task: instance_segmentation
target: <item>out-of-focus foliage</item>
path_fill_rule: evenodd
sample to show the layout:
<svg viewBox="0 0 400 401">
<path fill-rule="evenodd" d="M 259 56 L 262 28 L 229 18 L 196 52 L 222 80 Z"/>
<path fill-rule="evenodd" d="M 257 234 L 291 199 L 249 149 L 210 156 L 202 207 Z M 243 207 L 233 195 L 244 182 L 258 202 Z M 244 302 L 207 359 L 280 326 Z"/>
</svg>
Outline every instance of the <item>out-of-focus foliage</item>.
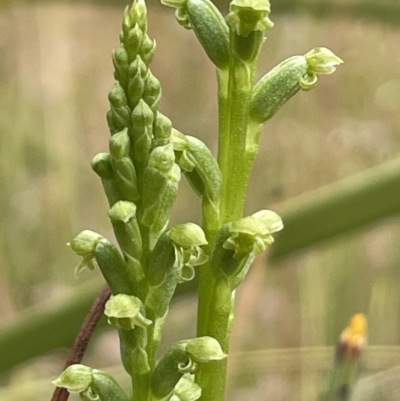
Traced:
<svg viewBox="0 0 400 401">
<path fill-rule="evenodd" d="M 309 0 L 281 0 L 273 3 L 273 12 L 277 14 L 281 13 L 298 15 L 305 14 L 313 16 L 319 19 L 344 18 L 348 18 L 354 20 L 378 21 L 396 25 L 400 25 L 400 6 L 396 0 L 389 0 L 377 2 L 371 0 L 367 1 L 355 0 L 325 0 L 321 1 Z M 58 2 L 105 5 L 110 6 L 126 6 L 127 0 L 29 0 L 42 3 L 51 2 Z M 228 0 L 215 0 L 214 2 L 220 9 L 227 9 L 229 4 Z M 147 3 L 151 6 L 155 6 L 159 5 L 158 0 L 149 0 Z M 1 0 L 0 5 L 9 4 L 16 0 Z"/>
</svg>

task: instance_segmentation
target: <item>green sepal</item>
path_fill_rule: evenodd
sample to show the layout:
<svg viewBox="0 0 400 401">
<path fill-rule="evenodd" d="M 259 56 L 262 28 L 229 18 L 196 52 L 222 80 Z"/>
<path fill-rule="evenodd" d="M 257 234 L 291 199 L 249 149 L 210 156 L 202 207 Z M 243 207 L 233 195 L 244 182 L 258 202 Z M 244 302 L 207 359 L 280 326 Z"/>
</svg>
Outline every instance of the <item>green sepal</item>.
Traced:
<svg viewBox="0 0 400 401">
<path fill-rule="evenodd" d="M 108 318 L 108 323 L 123 330 L 133 330 L 137 326 L 145 328 L 153 322 L 146 318 L 141 312 L 144 306 L 141 300 L 135 296 L 124 294 L 119 294 L 111 297 L 106 303 L 104 313 Z"/>
<path fill-rule="evenodd" d="M 147 32 L 147 10 L 146 5 L 144 0 L 134 0 L 131 7 L 127 6 L 124 12 L 124 17 L 122 25 L 122 37 L 127 36 L 132 28 L 137 25 L 142 32 Z"/>
<path fill-rule="evenodd" d="M 155 40 L 153 40 L 146 34 L 143 39 L 139 54 L 144 63 L 145 63 L 148 67 L 153 59 L 156 49 L 156 44 Z"/>
<path fill-rule="evenodd" d="M 132 123 L 134 129 L 142 128 L 151 126 L 153 124 L 154 118 L 154 113 L 146 102 L 142 99 L 141 99 L 133 110 L 132 113 L 131 117 Z"/>
<path fill-rule="evenodd" d="M 205 236 L 204 232 L 201 227 L 194 223 L 188 222 L 189 223 L 184 223 L 171 228 L 167 234 L 168 236 L 175 245 L 184 249 L 192 250 L 200 246 L 207 245 L 207 240 Z"/>
<path fill-rule="evenodd" d="M 240 36 L 247 37 L 251 32 L 258 31 L 263 33 L 267 30 L 273 28 L 273 23 L 268 18 L 271 11 L 269 0 L 232 0 L 230 4 L 230 13 L 226 18 L 227 23 L 232 31 Z"/>
<path fill-rule="evenodd" d="M 134 286 L 130 279 L 126 263 L 117 249 L 113 244 L 104 238 L 98 241 L 94 250 L 94 255 L 105 279 L 109 285 L 114 295 L 122 293 L 123 294 L 133 295 L 133 288 Z"/>
<path fill-rule="evenodd" d="M 127 91 L 130 106 L 133 110 L 137 104 L 142 97 L 144 92 L 145 84 L 148 72 L 148 68 L 139 55 L 138 55 L 134 61 L 129 65 L 128 71 L 128 75 L 129 79 Z"/>
<path fill-rule="evenodd" d="M 55 386 L 65 388 L 67 389 L 69 393 L 80 393 L 87 390 L 90 386 L 93 380 L 92 368 L 84 365 L 78 364 L 73 364 L 64 370 L 59 377 L 52 382 Z"/>
<path fill-rule="evenodd" d="M 125 157 L 129 156 L 130 146 L 130 142 L 127 128 L 124 129 L 117 133 L 112 136 L 109 143 L 109 148 L 112 159 L 117 160 L 123 159 Z"/>
<path fill-rule="evenodd" d="M 143 32 L 147 32 L 147 9 L 146 4 L 144 0 L 134 0 L 134 1 L 130 10 L 130 14 L 132 21 L 133 21 L 138 24 L 140 28 Z"/>
<path fill-rule="evenodd" d="M 161 113 L 157 111 L 153 126 L 154 128 L 153 135 L 154 133 L 154 138 L 159 139 L 166 139 L 170 138 L 172 130 L 172 123 L 170 119 Z"/>
<path fill-rule="evenodd" d="M 108 96 L 110 102 L 111 108 L 107 115 L 108 124 L 112 133 L 114 133 L 124 129 L 126 127 L 130 126 L 131 115 L 131 111 L 128 105 L 127 99 L 123 88 L 120 83 L 116 81 Z"/>
<path fill-rule="evenodd" d="M 124 10 L 124 14 L 122 24 L 122 30 L 121 34 L 120 34 L 122 38 L 121 41 L 128 35 L 130 30 L 135 23 L 134 17 L 132 22 L 132 20 L 129 6 L 126 6 Z"/>
<path fill-rule="evenodd" d="M 147 78 L 143 95 L 143 100 L 147 103 L 154 113 L 156 112 L 161 99 L 161 95 L 162 93 L 160 81 L 150 72 L 148 78 Z"/>
<path fill-rule="evenodd" d="M 217 360 L 225 359 L 228 355 L 223 352 L 219 342 L 215 338 L 207 336 L 197 337 L 193 339 L 189 340 L 186 346 L 186 351 L 192 360 L 199 364 Z"/>
<path fill-rule="evenodd" d="M 154 113 L 144 100 L 142 98 L 132 112 L 132 133 L 135 165 L 139 169 L 144 169 L 147 165 L 152 145 Z"/>
<path fill-rule="evenodd" d="M 124 45 L 120 44 L 118 48 L 113 51 L 112 58 L 113 64 L 115 69 L 114 74 L 115 79 L 125 88 L 127 88 L 128 80 L 128 73 L 129 61 L 127 52 Z"/>
<path fill-rule="evenodd" d="M 322 74 L 330 74 L 335 72 L 337 66 L 343 63 L 343 60 L 336 56 L 332 51 L 328 49 L 323 47 L 313 49 L 304 55 L 307 61 L 309 68 L 309 73 Z"/>
<path fill-rule="evenodd" d="M 129 156 L 130 148 L 130 141 L 127 127 L 123 130 L 113 135 L 109 143 L 111 158 L 112 156 L 112 164 L 115 175 L 115 180 L 124 199 L 132 202 L 136 202 L 140 199 L 140 195 L 138 187 L 136 171 L 133 163 Z"/>
<path fill-rule="evenodd" d="M 137 24 L 135 24 L 124 37 L 124 42 L 129 58 L 131 61 L 135 60 L 139 53 L 140 49 L 142 45 L 144 35 L 142 30 L 141 30 Z"/>
<path fill-rule="evenodd" d="M 95 155 L 92 161 L 91 165 L 94 172 L 101 178 L 102 184 L 110 206 L 116 203 L 117 201 L 122 199 L 122 196 L 116 182 L 115 176 L 112 165 L 112 159 L 110 153 L 100 153 Z"/>
<path fill-rule="evenodd" d="M 66 388 L 71 393 L 79 393 L 81 397 L 84 401 L 107 401 L 111 400 L 116 401 L 130 401 L 129 397 L 128 397 L 113 377 L 106 373 L 96 369 L 93 369 L 87 366 L 79 364 L 75 364 L 70 366 L 55 380 L 53 382 L 56 386 Z"/>
</svg>

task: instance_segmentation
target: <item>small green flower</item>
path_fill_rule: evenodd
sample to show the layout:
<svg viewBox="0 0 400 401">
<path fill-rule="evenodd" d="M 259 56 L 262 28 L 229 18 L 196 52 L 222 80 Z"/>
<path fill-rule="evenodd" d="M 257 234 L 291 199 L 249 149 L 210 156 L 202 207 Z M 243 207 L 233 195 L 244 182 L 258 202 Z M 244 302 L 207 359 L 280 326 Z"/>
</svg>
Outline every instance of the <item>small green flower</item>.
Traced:
<svg viewBox="0 0 400 401">
<path fill-rule="evenodd" d="M 304 55 L 306 59 L 310 70 L 316 74 L 331 74 L 335 71 L 337 66 L 343 63 L 343 60 L 336 56 L 332 51 L 328 49 L 323 47 L 318 47 L 320 48 L 315 48 Z"/>
<path fill-rule="evenodd" d="M 223 352 L 219 342 L 215 338 L 207 336 L 202 336 L 204 337 L 199 337 L 189 340 L 186 349 L 187 354 L 197 363 L 206 363 L 211 361 L 220 360 L 225 358 L 228 356 Z"/>
<path fill-rule="evenodd" d="M 236 32 L 240 36 L 248 36 L 251 32 L 256 31 L 264 32 L 267 30 L 272 28 L 274 24 L 272 22 L 268 17 L 271 11 L 269 0 L 233 0 L 230 4 L 230 9 L 231 13 L 225 18 L 232 31 Z"/>
<path fill-rule="evenodd" d="M 165 233 L 159 238 L 151 255 L 147 272 L 147 276 L 150 286 L 149 292 L 145 301 L 146 307 L 159 317 L 164 316 L 168 308 L 176 287 L 180 283 L 193 279 L 195 274 L 194 267 L 204 264 L 208 259 L 201 246 L 206 245 L 207 243 L 203 230 L 197 225 L 193 223 L 185 223 L 174 227 Z"/>
<path fill-rule="evenodd" d="M 132 330 L 136 325 L 144 328 L 151 324 L 151 320 L 147 319 L 142 315 L 141 310 L 143 307 L 141 300 L 137 297 L 124 294 L 119 294 L 110 298 L 110 299 L 106 304 L 104 313 L 108 318 L 108 323 L 124 330 Z"/>
<path fill-rule="evenodd" d="M 88 268 L 90 270 L 94 270 L 95 266 L 94 250 L 98 242 L 103 238 L 101 235 L 90 230 L 84 230 L 75 237 L 71 242 L 66 244 L 71 247 L 72 251 L 78 255 L 83 257 L 82 262 L 76 267 L 75 271 L 76 277 L 84 268 Z"/>
<path fill-rule="evenodd" d="M 175 254 L 175 264 L 180 271 L 179 283 L 192 280 L 195 274 L 194 267 L 207 263 L 208 257 L 200 247 L 207 244 L 207 241 L 204 233 L 201 227 L 193 223 L 187 223 L 173 227 L 167 234 L 174 244 Z"/>
<path fill-rule="evenodd" d="M 128 397 L 116 381 L 111 376 L 106 373 L 96 369 L 93 369 L 87 366 L 79 364 L 74 364 L 65 369 L 57 379 L 53 381 L 53 384 L 59 387 L 66 388 L 71 393 L 78 393 L 83 401 L 107 401 L 112 399 L 114 401 L 129 401 Z"/>
<path fill-rule="evenodd" d="M 215 278 L 225 277 L 229 278 L 232 290 L 240 284 L 246 275 L 249 268 L 257 255 L 266 249 L 266 247 L 272 244 L 274 240 L 271 234 L 282 229 L 283 225 L 280 217 L 275 213 L 269 210 L 262 210 L 254 214 L 225 225 L 219 231 L 212 250 L 210 258 L 211 265 Z"/>
<path fill-rule="evenodd" d="M 234 251 L 234 258 L 241 259 L 250 254 L 258 254 L 265 250 L 267 246 L 271 245 L 274 241 L 272 233 L 282 230 L 283 226 L 281 218 L 275 213 L 269 210 L 261 210 L 261 211 L 232 223 L 229 229 L 230 233 L 229 237 L 224 243 L 223 248 Z"/>
<path fill-rule="evenodd" d="M 84 365 L 78 364 L 73 364 L 63 371 L 59 377 L 52 382 L 55 386 L 65 388 L 71 393 L 80 393 L 86 391 L 90 386 L 93 380 L 92 368 Z"/>
</svg>

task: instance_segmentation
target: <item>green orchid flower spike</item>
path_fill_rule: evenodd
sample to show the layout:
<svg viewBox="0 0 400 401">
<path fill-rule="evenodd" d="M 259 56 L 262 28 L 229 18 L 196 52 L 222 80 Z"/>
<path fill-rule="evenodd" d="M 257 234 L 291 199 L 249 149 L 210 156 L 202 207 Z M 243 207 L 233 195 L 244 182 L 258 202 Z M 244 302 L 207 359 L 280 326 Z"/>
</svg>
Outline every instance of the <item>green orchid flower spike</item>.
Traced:
<svg viewBox="0 0 400 401">
<path fill-rule="evenodd" d="M 249 180 L 264 125 L 297 91 L 314 89 L 321 75 L 332 74 L 343 61 L 327 48 L 317 47 L 304 55 L 292 56 L 268 72 L 256 83 L 255 78 L 259 54 L 265 42 L 265 33 L 274 26 L 270 19 L 271 7 L 269 0 L 232 0 L 226 19 L 210 0 L 162 0 L 163 4 L 176 9 L 177 21 L 186 29 L 193 32 L 216 69 L 218 84 L 219 130 L 217 155 L 213 153 L 201 139 L 181 133 L 159 109 L 162 93 L 161 84 L 150 68 L 156 49 L 155 41 L 149 36 L 146 5 L 143 0 L 136 0 L 124 12 L 119 45 L 112 55 L 115 82 L 108 96 L 110 107 L 106 117 L 110 134 L 109 151 L 100 153 L 92 159 L 92 168 L 101 180 L 109 205 L 108 213 L 118 246 L 93 231 L 84 230 L 70 242 L 71 249 L 83 259 L 75 273 L 98 266 L 112 293 L 104 312 L 110 324 L 118 331 L 122 364 L 131 378 L 130 396 L 106 373 L 78 364 L 68 367 L 53 384 L 79 394 L 84 401 L 223 401 L 224 397 L 230 334 L 233 324 L 235 291 L 245 279 L 255 257 L 273 245 L 275 233 L 283 229 L 283 221 L 274 211 L 264 209 L 247 217 L 243 216 Z M 165 323 L 176 288 L 179 284 L 192 280 L 199 276 L 197 334 L 193 339 L 178 341 L 160 356 L 159 348 Z M 185 177 L 201 201 L 202 215 L 201 225 L 190 222 L 170 226 L 171 211 L 178 196 L 181 176 Z M 353 384 L 356 375 L 344 377 Z M 335 375 L 334 385 L 340 384 Z"/>
</svg>

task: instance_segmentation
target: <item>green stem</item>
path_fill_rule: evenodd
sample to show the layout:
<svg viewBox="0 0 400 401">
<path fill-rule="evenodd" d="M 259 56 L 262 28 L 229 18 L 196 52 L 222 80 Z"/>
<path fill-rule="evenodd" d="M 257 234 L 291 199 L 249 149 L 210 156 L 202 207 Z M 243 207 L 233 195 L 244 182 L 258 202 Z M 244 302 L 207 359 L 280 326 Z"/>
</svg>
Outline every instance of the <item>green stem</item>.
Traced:
<svg viewBox="0 0 400 401">
<path fill-rule="evenodd" d="M 226 223 L 242 217 L 246 195 L 249 175 L 243 167 L 247 163 L 246 158 L 246 137 L 248 118 L 248 107 L 253 86 L 254 73 L 252 68 L 237 57 L 232 57 L 229 72 L 229 78 L 227 99 L 226 103 L 222 103 L 221 116 L 220 122 L 224 123 L 220 126 L 219 161 L 224 181 L 220 210 L 222 223 Z"/>
<path fill-rule="evenodd" d="M 248 114 L 248 107 L 253 87 L 256 60 L 246 63 L 232 52 L 229 71 L 218 71 L 219 125 L 220 123 L 218 161 L 224 181 L 219 213 L 219 228 L 228 222 L 242 218 L 250 173 L 258 147 L 248 146 L 247 134 L 251 145 L 254 138 L 259 138 L 257 127 L 249 127 Z M 228 353 L 230 333 L 230 320 L 233 313 L 232 293 L 228 281 L 215 280 L 209 265 L 202 266 L 200 277 L 198 320 L 198 335 L 209 335 L 218 340 L 224 352 Z M 201 401 L 220 401 L 224 400 L 227 364 L 227 359 L 219 361 L 213 361 L 204 366 L 195 378 L 202 389 Z M 204 221 L 203 225 L 207 230 L 211 223 L 207 220 L 211 217 L 204 213 L 203 217 Z M 214 229 L 210 239 L 210 233 L 206 232 L 208 240 L 214 240 L 217 230 Z"/>
</svg>

